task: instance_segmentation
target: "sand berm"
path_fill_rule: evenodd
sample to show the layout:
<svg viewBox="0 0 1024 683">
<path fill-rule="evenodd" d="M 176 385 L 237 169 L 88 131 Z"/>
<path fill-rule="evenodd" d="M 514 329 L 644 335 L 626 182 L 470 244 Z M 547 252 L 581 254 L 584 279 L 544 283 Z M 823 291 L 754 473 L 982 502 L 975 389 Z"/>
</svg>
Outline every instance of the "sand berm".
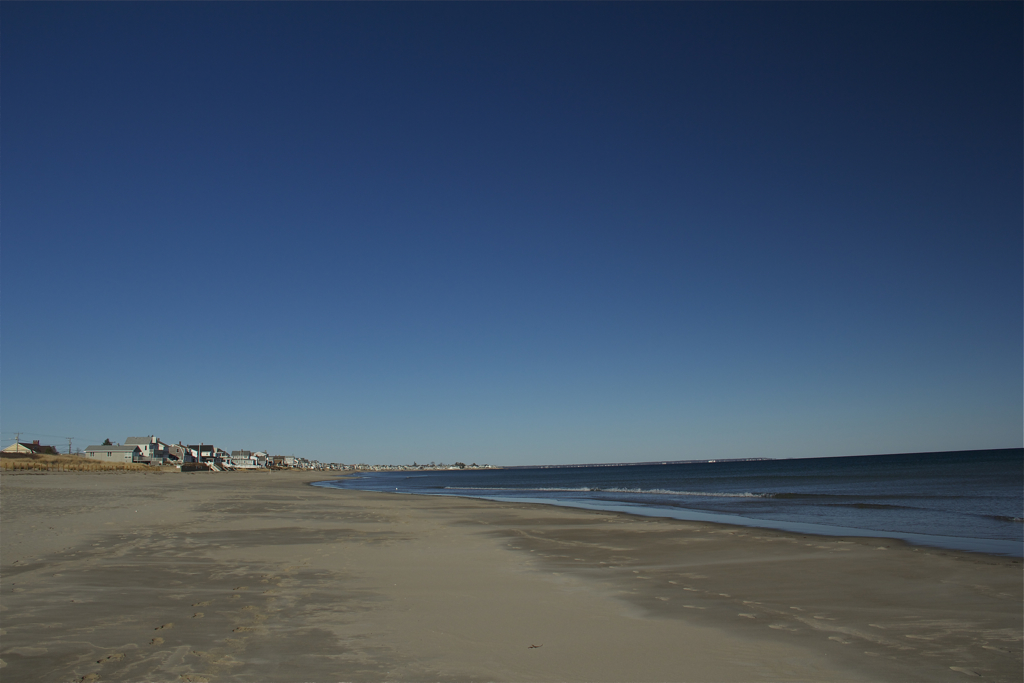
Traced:
<svg viewBox="0 0 1024 683">
<path fill-rule="evenodd" d="M 0 680 L 8 682 L 127 681 L 702 681 L 1022 681 L 1022 565 L 1019 559 L 909 546 L 885 539 L 818 537 L 729 526 L 515 503 L 346 491 L 308 486 L 328 475 L 305 472 L 217 473 L 11 473 L 0 474 Z"/>
</svg>

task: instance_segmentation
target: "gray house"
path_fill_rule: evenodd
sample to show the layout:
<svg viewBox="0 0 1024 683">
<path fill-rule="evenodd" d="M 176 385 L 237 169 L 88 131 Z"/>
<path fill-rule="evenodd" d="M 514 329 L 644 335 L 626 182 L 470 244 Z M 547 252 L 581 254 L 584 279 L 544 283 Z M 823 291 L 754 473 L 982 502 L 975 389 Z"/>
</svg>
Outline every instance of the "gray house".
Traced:
<svg viewBox="0 0 1024 683">
<path fill-rule="evenodd" d="M 174 463 L 178 464 L 191 461 L 189 457 L 191 453 L 187 448 L 179 443 L 179 444 L 166 444 L 167 458 Z"/>
<path fill-rule="evenodd" d="M 89 446 L 85 451 L 86 457 L 105 462 L 120 463 L 128 463 L 137 462 L 142 459 L 142 453 L 140 448 L 136 444 L 127 445 L 99 445 Z"/>
</svg>

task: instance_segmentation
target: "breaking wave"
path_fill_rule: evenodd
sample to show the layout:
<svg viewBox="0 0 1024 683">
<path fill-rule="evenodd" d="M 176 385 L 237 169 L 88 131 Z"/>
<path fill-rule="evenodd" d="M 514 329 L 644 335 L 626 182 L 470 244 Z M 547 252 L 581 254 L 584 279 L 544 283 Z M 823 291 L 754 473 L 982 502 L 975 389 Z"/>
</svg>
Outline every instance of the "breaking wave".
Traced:
<svg viewBox="0 0 1024 683">
<path fill-rule="evenodd" d="M 594 492 L 681 496 L 698 497 L 756 498 L 773 498 L 776 494 L 766 493 L 738 493 L 679 491 L 664 489 L 652 489 L 609 487 L 531 487 L 517 488 L 481 487 L 468 487 L 446 486 L 445 490 L 476 491 L 527 492 Z"/>
</svg>

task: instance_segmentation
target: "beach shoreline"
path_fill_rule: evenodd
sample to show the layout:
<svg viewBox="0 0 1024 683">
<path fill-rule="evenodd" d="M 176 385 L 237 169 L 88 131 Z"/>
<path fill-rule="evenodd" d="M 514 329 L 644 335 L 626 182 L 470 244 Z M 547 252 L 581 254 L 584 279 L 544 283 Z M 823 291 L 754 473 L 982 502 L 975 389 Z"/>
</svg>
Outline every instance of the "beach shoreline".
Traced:
<svg viewBox="0 0 1024 683">
<path fill-rule="evenodd" d="M 463 494 L 420 494 L 401 492 L 407 495 L 426 495 L 498 502 L 514 502 L 652 518 L 769 531 L 778 531 L 797 536 L 846 539 L 855 538 L 897 541 L 911 548 L 917 547 L 935 550 L 947 550 L 987 556 L 1024 558 L 1024 546 L 1018 542 L 1000 539 L 971 539 L 966 543 L 960 538 L 892 531 L 881 531 L 757 518 L 709 512 L 698 509 L 661 509 L 649 506 L 614 504 L 595 504 L 582 501 L 520 497 L 501 497 L 475 496 Z"/>
<path fill-rule="evenodd" d="M 0 474 L 0 606 L 3 610 L 2 675 L 20 681 L 466 680 L 739 681 L 766 680 L 960 680 L 974 676 L 1003 681 L 1021 681 L 1021 562 L 1015 558 L 911 546 L 893 539 L 812 536 L 755 528 L 473 498 L 393 495 L 309 486 L 332 477 L 320 472 L 277 472 L 255 477 L 245 473 Z"/>
</svg>

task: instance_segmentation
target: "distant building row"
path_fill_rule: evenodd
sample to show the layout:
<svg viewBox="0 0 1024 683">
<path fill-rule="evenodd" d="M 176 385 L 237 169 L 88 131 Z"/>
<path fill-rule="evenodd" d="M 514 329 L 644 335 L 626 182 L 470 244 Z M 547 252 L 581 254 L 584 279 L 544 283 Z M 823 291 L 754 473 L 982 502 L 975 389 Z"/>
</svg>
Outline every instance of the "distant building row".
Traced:
<svg viewBox="0 0 1024 683">
<path fill-rule="evenodd" d="M 201 463 L 235 469 L 252 469 L 276 466 L 294 467 L 301 466 L 301 459 L 290 456 L 271 456 L 265 452 L 252 452 L 247 450 L 225 451 L 210 444 L 187 445 L 166 443 L 154 436 L 127 438 L 123 444 L 89 446 L 84 453 L 87 457 L 105 462 L 126 463 L 143 463 L 153 465 L 178 465 L 190 463 Z"/>
</svg>

